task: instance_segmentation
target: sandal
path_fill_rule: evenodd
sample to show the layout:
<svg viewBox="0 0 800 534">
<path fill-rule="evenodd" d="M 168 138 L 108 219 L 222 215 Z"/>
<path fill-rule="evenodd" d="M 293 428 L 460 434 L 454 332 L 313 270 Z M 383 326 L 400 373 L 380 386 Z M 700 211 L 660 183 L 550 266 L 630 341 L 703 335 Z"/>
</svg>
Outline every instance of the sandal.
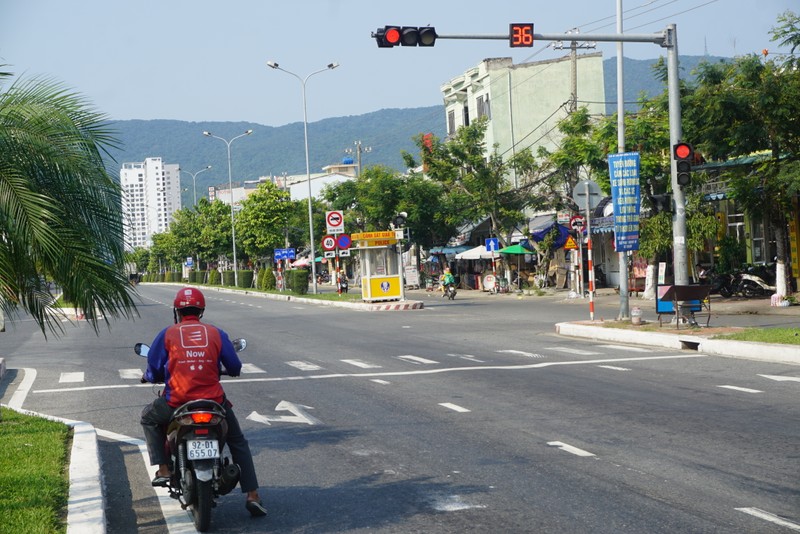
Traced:
<svg viewBox="0 0 800 534">
<path fill-rule="evenodd" d="M 246 509 L 250 512 L 251 516 L 256 517 L 262 517 L 267 515 L 267 510 L 263 505 L 261 501 L 250 500 L 246 502 Z"/>
<path fill-rule="evenodd" d="M 160 475 L 156 472 L 151 484 L 154 487 L 169 487 L 171 475 L 168 476 Z"/>
</svg>

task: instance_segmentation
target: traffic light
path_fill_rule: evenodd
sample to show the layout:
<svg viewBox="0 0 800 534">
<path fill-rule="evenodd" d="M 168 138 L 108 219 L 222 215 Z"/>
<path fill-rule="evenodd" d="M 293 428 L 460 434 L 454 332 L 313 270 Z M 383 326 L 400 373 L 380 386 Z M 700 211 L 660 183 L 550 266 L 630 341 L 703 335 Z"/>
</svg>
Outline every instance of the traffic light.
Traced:
<svg viewBox="0 0 800 534">
<path fill-rule="evenodd" d="M 373 36 L 376 40 L 378 47 L 393 47 L 398 45 L 407 46 L 418 46 L 427 47 L 434 46 L 437 36 L 435 28 L 431 27 L 391 26 L 387 26 L 377 29 Z"/>
<path fill-rule="evenodd" d="M 676 162 L 677 178 L 678 185 L 685 186 L 691 182 L 691 169 L 694 157 L 694 151 L 691 145 L 687 143 L 678 143 L 673 146 L 673 154 Z"/>
<path fill-rule="evenodd" d="M 393 47 L 399 45 L 401 40 L 401 28 L 398 26 L 386 26 L 383 28 L 378 28 L 373 35 L 379 47 Z"/>
</svg>

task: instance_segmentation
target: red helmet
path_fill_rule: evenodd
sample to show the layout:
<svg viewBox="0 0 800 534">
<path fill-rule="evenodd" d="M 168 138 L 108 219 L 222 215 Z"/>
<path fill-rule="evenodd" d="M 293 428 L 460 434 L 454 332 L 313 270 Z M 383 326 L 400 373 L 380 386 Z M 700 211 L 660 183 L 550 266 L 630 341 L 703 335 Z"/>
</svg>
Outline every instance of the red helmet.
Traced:
<svg viewBox="0 0 800 534">
<path fill-rule="evenodd" d="M 203 293 L 195 288 L 187 287 L 180 290 L 176 296 L 173 305 L 175 309 L 181 309 L 191 307 L 198 308 L 204 310 L 205 308 L 205 301 Z"/>
</svg>

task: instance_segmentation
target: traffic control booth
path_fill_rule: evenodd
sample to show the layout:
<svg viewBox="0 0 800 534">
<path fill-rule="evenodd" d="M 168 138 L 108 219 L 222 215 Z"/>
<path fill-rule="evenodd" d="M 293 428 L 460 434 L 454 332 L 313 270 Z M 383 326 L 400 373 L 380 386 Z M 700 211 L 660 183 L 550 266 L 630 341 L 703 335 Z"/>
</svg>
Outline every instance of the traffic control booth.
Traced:
<svg viewBox="0 0 800 534">
<path fill-rule="evenodd" d="M 398 242 L 395 231 L 382 231 L 378 232 L 371 232 L 355 233 L 351 235 L 354 246 L 360 253 L 360 265 L 362 300 L 369 302 L 402 300 L 403 296 L 403 269 L 401 263 L 401 258 L 396 246 Z"/>
</svg>

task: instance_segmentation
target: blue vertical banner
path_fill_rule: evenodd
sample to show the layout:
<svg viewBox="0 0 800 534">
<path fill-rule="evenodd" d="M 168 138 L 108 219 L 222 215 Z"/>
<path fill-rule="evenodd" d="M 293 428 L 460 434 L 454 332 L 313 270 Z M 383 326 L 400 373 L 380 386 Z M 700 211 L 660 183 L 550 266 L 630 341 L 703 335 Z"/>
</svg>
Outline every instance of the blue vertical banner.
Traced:
<svg viewBox="0 0 800 534">
<path fill-rule="evenodd" d="M 614 218 L 615 248 L 617 252 L 635 251 L 639 249 L 640 186 L 640 155 L 637 151 L 628 153 L 610 154 L 608 158 Z"/>
</svg>

